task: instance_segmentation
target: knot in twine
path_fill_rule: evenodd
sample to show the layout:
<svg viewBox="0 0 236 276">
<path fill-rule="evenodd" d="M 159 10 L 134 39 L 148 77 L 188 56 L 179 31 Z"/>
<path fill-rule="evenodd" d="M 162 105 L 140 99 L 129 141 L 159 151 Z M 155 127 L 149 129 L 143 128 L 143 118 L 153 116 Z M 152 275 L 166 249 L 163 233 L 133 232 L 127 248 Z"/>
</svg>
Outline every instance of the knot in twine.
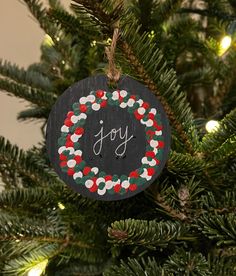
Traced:
<svg viewBox="0 0 236 276">
<path fill-rule="evenodd" d="M 107 75 L 110 81 L 115 83 L 119 81 L 121 75 L 121 71 L 117 68 L 116 69 L 115 60 L 115 51 L 117 42 L 119 35 L 119 29 L 117 28 L 115 28 L 113 34 L 112 42 L 110 46 L 105 48 L 105 52 L 107 56 L 108 64 L 108 66 Z"/>
</svg>

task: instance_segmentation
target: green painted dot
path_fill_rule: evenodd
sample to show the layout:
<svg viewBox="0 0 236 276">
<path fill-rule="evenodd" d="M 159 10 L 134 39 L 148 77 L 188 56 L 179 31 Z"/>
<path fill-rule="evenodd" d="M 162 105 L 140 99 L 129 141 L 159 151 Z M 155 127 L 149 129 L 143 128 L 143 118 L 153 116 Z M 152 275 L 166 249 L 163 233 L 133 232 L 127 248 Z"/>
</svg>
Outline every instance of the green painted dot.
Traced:
<svg viewBox="0 0 236 276">
<path fill-rule="evenodd" d="M 77 166 L 80 168 L 81 171 L 86 165 L 86 163 L 83 159 L 83 161 L 76 165 Z"/>
<path fill-rule="evenodd" d="M 107 91 L 106 95 L 108 99 L 112 98 L 112 93 L 108 92 Z"/>
<path fill-rule="evenodd" d="M 67 133 L 63 133 L 65 132 L 61 133 L 61 137 L 65 137 L 64 138 L 69 134 Z"/>
<path fill-rule="evenodd" d="M 121 175 L 120 180 L 121 178 L 121 182 L 126 181 L 124 180 L 128 180 L 128 177 L 125 175 Z"/>
<path fill-rule="evenodd" d="M 119 180 L 119 179 L 118 175 L 113 175 L 112 180 L 113 181 L 115 182 Z"/>
<path fill-rule="evenodd" d="M 114 195 L 115 193 L 114 189 L 113 188 L 108 190 L 107 190 L 109 194 Z"/>
<path fill-rule="evenodd" d="M 139 108 L 139 104 L 135 102 L 133 106 L 134 109 L 138 109 Z"/>
<path fill-rule="evenodd" d="M 152 159 L 151 157 L 147 157 L 147 159 L 149 162 L 153 160 Z"/>
<path fill-rule="evenodd" d="M 80 119 L 77 123 L 78 126 L 83 126 L 85 124 L 86 120 L 84 119 Z"/>
<path fill-rule="evenodd" d="M 62 167 L 62 171 L 65 172 L 69 171 L 68 170 L 68 167 L 66 166 L 64 167 Z"/>
<path fill-rule="evenodd" d="M 105 183 L 103 182 L 99 183 L 98 189 L 99 188 L 101 190 L 105 187 Z"/>
<path fill-rule="evenodd" d="M 74 148 L 75 150 L 79 150 L 80 148 L 80 143 L 79 142 L 75 142 L 74 144 Z"/>
<path fill-rule="evenodd" d="M 74 114 L 75 116 L 79 116 L 81 112 L 80 113 L 79 109 L 78 107 L 75 111 L 74 109 Z"/>
<path fill-rule="evenodd" d="M 126 189 L 125 188 L 121 188 L 120 192 L 118 192 L 122 195 L 126 193 Z"/>
<path fill-rule="evenodd" d="M 58 140 L 58 145 L 60 146 L 64 146 L 66 142 L 66 138 L 64 137 L 60 137 Z"/>
<path fill-rule="evenodd" d="M 75 111 L 79 110 L 79 104 L 80 103 L 76 102 L 72 105 L 73 110 Z"/>
<path fill-rule="evenodd" d="M 106 173 L 104 171 L 100 171 L 98 175 L 98 176 L 104 178 L 102 177 L 106 176 Z"/>
<path fill-rule="evenodd" d="M 135 184 L 136 182 L 136 178 L 130 178 L 129 182 L 132 184 Z"/>
<path fill-rule="evenodd" d="M 113 102 L 112 98 L 109 98 L 108 100 L 108 104 L 112 106 L 115 105 L 114 100 Z"/>
<path fill-rule="evenodd" d="M 82 179 L 80 178 L 76 178 L 75 181 L 77 184 L 82 184 Z"/>
<path fill-rule="evenodd" d="M 140 168 L 137 170 L 139 175 L 141 175 L 144 171 L 144 169 L 142 168 Z"/>
<path fill-rule="evenodd" d="M 123 98 L 123 102 L 127 103 L 130 97 L 127 93 L 127 96 Z"/>
<path fill-rule="evenodd" d="M 64 152 L 63 150 L 63 155 L 67 156 L 68 158 L 70 155 L 70 151 L 69 150 L 65 150 Z"/>
</svg>

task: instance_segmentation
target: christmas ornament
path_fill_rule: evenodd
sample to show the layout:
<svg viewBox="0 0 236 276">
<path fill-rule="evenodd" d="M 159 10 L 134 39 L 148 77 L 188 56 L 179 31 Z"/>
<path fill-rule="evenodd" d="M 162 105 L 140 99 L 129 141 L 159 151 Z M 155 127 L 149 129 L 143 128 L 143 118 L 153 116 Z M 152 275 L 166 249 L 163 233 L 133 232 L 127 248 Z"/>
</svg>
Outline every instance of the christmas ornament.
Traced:
<svg viewBox="0 0 236 276">
<path fill-rule="evenodd" d="M 168 156 L 170 140 L 170 132 L 167 118 L 161 105 L 156 98 L 145 86 L 126 76 L 121 77 L 115 89 L 108 87 L 108 80 L 106 76 L 101 75 L 82 80 L 66 90 L 57 101 L 50 114 L 47 126 L 47 148 L 52 165 L 62 180 L 75 190 L 85 196 L 101 200 L 117 200 L 130 197 L 146 189 L 157 177 L 161 172 L 166 162 Z"/>
</svg>

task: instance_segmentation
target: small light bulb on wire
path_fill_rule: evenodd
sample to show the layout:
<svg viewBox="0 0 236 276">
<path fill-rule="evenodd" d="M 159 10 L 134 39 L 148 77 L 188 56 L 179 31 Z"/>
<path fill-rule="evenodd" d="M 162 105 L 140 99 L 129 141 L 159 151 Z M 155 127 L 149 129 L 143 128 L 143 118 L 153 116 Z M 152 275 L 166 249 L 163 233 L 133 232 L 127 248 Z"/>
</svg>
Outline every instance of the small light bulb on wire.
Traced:
<svg viewBox="0 0 236 276">
<path fill-rule="evenodd" d="M 65 206 L 60 202 L 58 202 L 58 205 L 59 209 L 64 210 L 65 208 Z"/>
<path fill-rule="evenodd" d="M 207 122 L 205 127 L 207 131 L 208 132 L 210 133 L 216 131 L 219 127 L 220 126 L 219 122 L 214 120 L 211 120 Z"/>
<path fill-rule="evenodd" d="M 232 43 L 232 39 L 231 36 L 227 35 L 223 37 L 220 43 L 220 50 L 219 55 L 222 56 L 230 47 Z"/>
<path fill-rule="evenodd" d="M 29 270 L 27 276 L 40 276 L 44 271 L 47 265 L 48 261 L 49 260 L 46 260 L 36 265 Z"/>
</svg>

